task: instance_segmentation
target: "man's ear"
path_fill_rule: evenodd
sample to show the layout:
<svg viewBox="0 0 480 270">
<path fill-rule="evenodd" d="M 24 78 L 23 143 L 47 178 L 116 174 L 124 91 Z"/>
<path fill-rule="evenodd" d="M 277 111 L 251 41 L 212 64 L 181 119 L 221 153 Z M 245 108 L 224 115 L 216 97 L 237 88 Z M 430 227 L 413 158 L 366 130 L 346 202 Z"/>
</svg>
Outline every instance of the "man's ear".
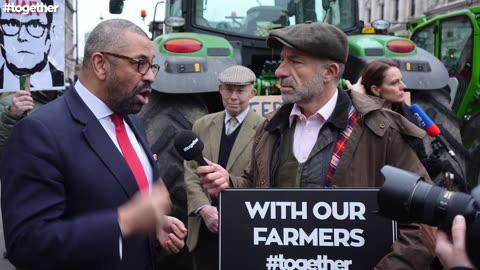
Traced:
<svg viewBox="0 0 480 270">
<path fill-rule="evenodd" d="M 256 88 L 252 87 L 251 93 L 251 97 L 249 98 L 253 98 L 256 94 L 257 92 Z"/>
<path fill-rule="evenodd" d="M 337 75 L 340 69 L 337 63 L 330 63 L 330 64 L 324 65 L 323 75 L 324 81 L 324 83 L 329 83 L 327 82 L 335 81 Z"/>
<path fill-rule="evenodd" d="M 91 57 L 91 60 L 92 68 L 95 74 L 100 80 L 104 80 L 106 77 L 107 69 L 108 69 L 107 65 L 109 65 L 106 60 L 104 55 L 100 53 L 96 52 L 98 53 L 94 53 Z"/>
</svg>

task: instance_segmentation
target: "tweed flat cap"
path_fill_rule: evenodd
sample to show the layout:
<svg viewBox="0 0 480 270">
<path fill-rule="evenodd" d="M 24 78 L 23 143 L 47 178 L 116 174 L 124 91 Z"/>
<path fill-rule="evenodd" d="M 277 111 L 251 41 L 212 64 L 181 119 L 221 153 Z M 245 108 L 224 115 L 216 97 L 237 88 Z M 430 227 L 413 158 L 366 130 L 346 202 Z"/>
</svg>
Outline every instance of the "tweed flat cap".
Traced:
<svg viewBox="0 0 480 270">
<path fill-rule="evenodd" d="M 348 42 L 345 33 L 335 26 L 326 23 L 322 23 L 304 22 L 306 23 L 289 26 L 271 31 L 266 41 L 267 45 L 272 48 L 280 48 L 284 46 L 296 49 L 321 58 L 325 58 L 342 63 L 346 63 L 348 56 Z"/>
<path fill-rule="evenodd" d="M 229 67 L 222 72 L 220 73 L 218 78 L 221 83 L 231 85 L 245 85 L 252 84 L 256 81 L 256 77 L 253 71 L 246 67 L 239 65 Z"/>
</svg>

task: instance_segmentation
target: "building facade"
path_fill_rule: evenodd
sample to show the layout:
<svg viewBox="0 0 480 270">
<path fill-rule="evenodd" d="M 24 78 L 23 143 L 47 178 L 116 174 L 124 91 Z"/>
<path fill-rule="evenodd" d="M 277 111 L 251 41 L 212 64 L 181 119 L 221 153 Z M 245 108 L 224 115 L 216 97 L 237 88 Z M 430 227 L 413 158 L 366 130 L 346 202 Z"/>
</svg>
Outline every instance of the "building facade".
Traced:
<svg viewBox="0 0 480 270">
<path fill-rule="evenodd" d="M 72 83 L 68 80 L 73 80 L 75 73 L 76 56 L 75 53 L 76 45 L 74 37 L 75 30 L 74 25 L 74 16 L 76 16 L 75 11 L 74 4 L 74 0 L 65 0 L 65 11 L 64 18 L 65 22 L 64 26 L 65 36 L 64 35 L 65 41 L 65 69 L 64 71 L 66 83 Z"/>
<path fill-rule="evenodd" d="M 441 14 L 460 9 L 473 5 L 480 5 L 480 0 L 407 0 L 359 0 L 359 18 L 365 22 L 368 23 L 378 19 L 384 19 L 390 21 L 392 25 L 389 31 L 398 35 L 404 35 L 408 34 L 407 26 L 407 22 L 412 19 L 422 17 L 426 17 Z"/>
</svg>

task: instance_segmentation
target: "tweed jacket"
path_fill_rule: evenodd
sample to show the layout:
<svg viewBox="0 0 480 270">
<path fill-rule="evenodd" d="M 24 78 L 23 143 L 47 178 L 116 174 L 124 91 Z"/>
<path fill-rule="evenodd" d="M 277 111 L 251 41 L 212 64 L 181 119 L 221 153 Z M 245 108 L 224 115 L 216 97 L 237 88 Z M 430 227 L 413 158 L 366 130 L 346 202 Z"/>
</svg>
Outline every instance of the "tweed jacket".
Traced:
<svg viewBox="0 0 480 270">
<path fill-rule="evenodd" d="M 185 161 L 184 166 L 184 171 L 185 187 L 187 195 L 188 212 L 189 216 L 188 221 L 188 228 L 187 245 L 190 251 L 195 249 L 198 239 L 198 235 L 202 219 L 193 212 L 197 209 L 202 206 L 211 204 L 211 200 L 200 184 L 198 176 L 194 172 L 197 166 L 196 161 Z M 240 128 L 240 130 L 234 144 L 225 169 L 234 175 L 242 175 L 243 171 L 249 164 L 254 140 L 253 140 L 257 126 L 265 119 L 250 109 Z M 219 158 L 220 145 L 224 126 L 225 112 L 221 112 L 210 114 L 202 117 L 195 122 L 192 129 L 204 143 L 203 156 L 212 162 L 217 163 Z"/>
</svg>

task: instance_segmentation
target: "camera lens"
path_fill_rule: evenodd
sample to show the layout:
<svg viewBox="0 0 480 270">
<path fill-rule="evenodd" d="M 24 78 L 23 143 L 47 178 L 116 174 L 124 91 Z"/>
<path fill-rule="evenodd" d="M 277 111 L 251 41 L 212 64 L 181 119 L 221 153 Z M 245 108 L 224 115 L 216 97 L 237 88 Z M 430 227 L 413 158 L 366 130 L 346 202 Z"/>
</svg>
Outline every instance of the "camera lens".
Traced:
<svg viewBox="0 0 480 270">
<path fill-rule="evenodd" d="M 456 215 L 462 215 L 471 220 L 474 216 L 476 212 L 474 205 L 474 200 L 472 196 L 468 194 L 457 192 L 453 192 L 440 187 L 431 185 L 422 181 L 418 181 L 411 195 L 410 212 L 411 219 L 418 222 L 440 227 L 441 228 L 450 229 L 453 220 Z"/>
<path fill-rule="evenodd" d="M 432 185 L 423 181 L 422 177 L 410 172 L 401 169 L 386 165 L 381 171 L 385 177 L 385 181 L 378 193 L 377 197 L 380 215 L 401 222 L 414 222 L 427 224 L 441 228 L 447 232 L 451 232 L 451 228 L 453 220 L 456 215 L 463 215 L 466 219 L 467 224 L 466 241 L 466 248 L 470 261 L 478 268 L 480 268 L 480 256 L 478 256 L 480 233 L 480 185 L 472 190 L 472 195 L 460 192 L 453 192 L 437 186 Z"/>
<path fill-rule="evenodd" d="M 459 214 L 465 216 L 467 221 L 472 220 L 477 212 L 477 208 L 474 199 L 471 195 L 459 192 L 453 192 L 427 183 L 418 175 L 390 166 L 383 166 L 382 171 L 385 177 L 385 182 L 382 186 L 378 194 L 378 201 L 380 214 L 386 217 L 402 222 L 413 222 L 423 223 L 447 229 L 450 229 L 454 217 Z"/>
</svg>

